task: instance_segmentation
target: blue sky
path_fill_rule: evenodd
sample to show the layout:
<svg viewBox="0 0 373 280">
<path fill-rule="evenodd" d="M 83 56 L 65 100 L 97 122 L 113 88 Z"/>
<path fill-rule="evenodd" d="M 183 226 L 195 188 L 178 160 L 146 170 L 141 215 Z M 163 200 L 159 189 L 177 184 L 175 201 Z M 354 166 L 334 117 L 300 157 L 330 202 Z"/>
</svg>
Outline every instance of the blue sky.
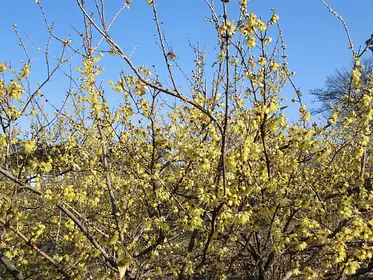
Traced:
<svg viewBox="0 0 373 280">
<path fill-rule="evenodd" d="M 308 91 L 313 88 L 322 87 L 326 76 L 333 74 L 335 69 L 349 64 L 351 60 L 351 52 L 348 48 L 348 43 L 342 24 L 325 7 L 319 0 L 250 0 L 247 8 L 267 20 L 271 14 L 271 8 L 275 9 L 280 17 L 280 21 L 287 47 L 289 66 L 296 74 L 294 81 L 302 90 L 306 104 L 313 107 Z M 163 27 L 169 45 L 178 56 L 178 62 L 188 73 L 193 67 L 193 54 L 189 46 L 189 41 L 195 44 L 199 42 L 208 51 L 212 50 L 216 39 L 213 25 L 205 22 L 205 17 L 210 15 L 208 8 L 203 0 L 157 0 L 160 19 L 164 22 Z M 159 49 L 154 42 L 155 27 L 151 7 L 147 5 L 146 0 L 133 0 L 131 8 L 125 10 L 111 30 L 112 35 L 126 52 L 130 52 L 137 46 L 133 59 L 136 65 L 158 65 L 162 62 Z M 12 25 L 17 24 L 19 30 L 22 35 L 29 34 L 36 44 L 44 46 L 48 36 L 42 17 L 37 6 L 33 0 L 14 0 L 12 1 L 1 1 L 0 6 L 1 11 L 5 11 L 0 18 L 0 27 L 2 39 L 0 46 L 0 62 L 10 61 L 15 66 L 24 56 L 18 45 L 18 40 L 14 33 Z M 373 27 L 371 13 L 373 9 L 373 1 L 369 0 L 329 0 L 328 2 L 347 22 L 355 47 L 363 44 L 373 32 Z M 82 16 L 74 0 L 49 1 L 41 0 L 50 22 L 55 22 L 55 33 L 62 37 L 66 37 L 73 32 L 70 23 L 77 28 L 81 28 Z M 48 89 L 52 95 L 51 99 L 56 100 L 63 95 L 68 86 L 60 74 L 55 77 Z M 36 59 L 34 74 L 36 79 L 43 77 L 45 70 L 43 58 L 26 38 L 25 40 L 30 50 L 31 57 Z M 116 80 L 118 71 L 124 64 L 116 59 L 108 58 L 105 65 L 106 71 L 102 78 Z M 108 19 L 122 3 L 115 0 L 106 0 Z M 61 46 L 54 41 L 50 47 L 57 54 Z M 237 6 L 239 0 L 231 0 L 230 6 Z"/>
</svg>

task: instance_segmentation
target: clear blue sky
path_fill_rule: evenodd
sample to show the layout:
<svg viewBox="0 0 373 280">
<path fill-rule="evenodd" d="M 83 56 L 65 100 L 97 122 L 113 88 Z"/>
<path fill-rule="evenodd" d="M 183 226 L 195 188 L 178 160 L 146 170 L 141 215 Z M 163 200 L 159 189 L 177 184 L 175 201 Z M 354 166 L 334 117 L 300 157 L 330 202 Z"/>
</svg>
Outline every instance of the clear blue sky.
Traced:
<svg viewBox="0 0 373 280">
<path fill-rule="evenodd" d="M 271 16 L 271 8 L 277 10 L 284 33 L 284 37 L 288 48 L 289 66 L 297 74 L 294 80 L 304 93 L 306 103 L 311 106 L 310 98 L 306 93 L 313 88 L 322 87 L 326 76 L 332 74 L 336 68 L 349 64 L 351 60 L 351 53 L 348 47 L 348 42 L 341 24 L 325 7 L 319 0 L 306 0 L 302 1 L 290 0 L 250 0 L 248 4 L 248 9 L 265 18 Z M 205 17 L 210 15 L 209 10 L 203 0 L 157 0 L 158 9 L 169 44 L 178 56 L 178 61 L 188 73 L 193 67 L 193 58 L 188 39 L 193 43 L 200 42 L 202 46 L 206 46 L 207 51 L 211 50 L 215 41 L 213 26 L 205 22 Z M 133 59 L 136 65 L 158 65 L 161 60 L 159 49 L 154 43 L 155 26 L 153 20 L 151 7 L 147 5 L 146 0 L 133 0 L 130 10 L 126 9 L 114 26 L 111 34 L 127 52 L 138 46 Z M 0 50 L 0 62 L 9 61 L 16 66 L 20 59 L 24 57 L 11 25 L 16 23 L 21 34 L 29 34 L 37 44 L 44 46 L 48 36 L 38 7 L 33 0 L 14 0 L 12 1 L 1 1 L 0 6 L 2 13 L 0 20 L 1 39 Z M 329 0 L 328 2 L 347 22 L 355 47 L 364 43 L 373 31 L 372 17 L 373 5 L 373 0 Z M 82 16 L 74 0 L 41 0 L 50 21 L 55 21 L 55 31 L 59 36 L 64 37 L 73 32 L 70 23 L 79 28 L 82 20 Z M 25 38 L 25 40 L 30 49 L 31 57 L 37 59 L 34 70 L 34 75 L 41 75 L 45 72 L 42 57 Z M 109 59 L 106 63 L 106 71 L 102 78 L 116 80 L 117 76 L 112 74 L 123 66 L 122 62 Z M 61 95 L 68 86 L 57 75 L 48 89 L 54 92 L 54 98 Z M 109 16 L 123 3 L 118 0 L 108 0 L 106 8 Z M 54 41 L 51 46 L 54 51 L 61 47 Z M 231 0 L 230 6 L 237 6 L 239 0 Z"/>
</svg>

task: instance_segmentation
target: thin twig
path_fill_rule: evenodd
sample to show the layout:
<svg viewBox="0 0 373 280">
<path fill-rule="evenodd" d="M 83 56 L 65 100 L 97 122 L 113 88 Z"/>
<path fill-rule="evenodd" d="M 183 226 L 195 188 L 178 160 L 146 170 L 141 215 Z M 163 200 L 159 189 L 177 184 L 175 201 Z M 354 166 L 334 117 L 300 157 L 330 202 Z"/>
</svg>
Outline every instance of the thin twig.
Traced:
<svg viewBox="0 0 373 280">
<path fill-rule="evenodd" d="M 350 48 L 354 56 L 356 55 L 353 45 L 352 41 L 347 25 L 345 21 L 342 17 L 342 16 L 337 13 L 337 12 L 333 10 L 329 4 L 324 0 L 320 0 L 327 8 L 333 15 L 339 19 L 343 26 L 348 39 L 349 44 L 349 48 Z"/>
</svg>

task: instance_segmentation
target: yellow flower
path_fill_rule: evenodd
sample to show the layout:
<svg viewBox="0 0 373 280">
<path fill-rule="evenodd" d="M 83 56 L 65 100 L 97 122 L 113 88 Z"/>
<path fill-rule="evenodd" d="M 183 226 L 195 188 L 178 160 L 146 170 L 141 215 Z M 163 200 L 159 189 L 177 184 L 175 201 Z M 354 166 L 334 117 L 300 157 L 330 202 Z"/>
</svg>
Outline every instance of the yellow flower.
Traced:
<svg viewBox="0 0 373 280">
<path fill-rule="evenodd" d="M 23 144 L 24 150 L 26 154 L 30 154 L 34 152 L 36 149 L 36 144 L 35 140 L 27 140 L 23 142 Z"/>
<path fill-rule="evenodd" d="M 200 169 L 203 170 L 209 170 L 210 168 L 210 163 L 208 159 L 206 158 L 204 158 L 202 164 L 200 165 Z"/>
<path fill-rule="evenodd" d="M 247 24 L 251 27 L 255 27 L 256 25 L 256 15 L 253 13 L 248 14 L 250 15 L 246 15 L 247 19 Z"/>
<path fill-rule="evenodd" d="M 224 36 L 227 30 L 228 29 L 226 25 L 225 24 L 219 27 L 219 32 L 221 36 Z"/>
<path fill-rule="evenodd" d="M 218 54 L 218 60 L 221 61 L 225 58 L 225 53 L 226 52 L 222 51 Z"/>
<path fill-rule="evenodd" d="M 345 269 L 346 274 L 349 275 L 354 274 L 360 266 L 358 262 L 356 261 L 349 261 L 346 266 Z"/>
<path fill-rule="evenodd" d="M 230 155 L 227 160 L 227 164 L 226 165 L 229 170 L 234 170 L 236 167 L 236 160 L 234 156 L 232 155 Z"/>
<path fill-rule="evenodd" d="M 247 25 L 244 25 L 240 27 L 239 30 L 241 31 L 242 35 L 246 37 L 247 36 L 251 34 L 253 34 L 254 31 L 253 28 Z"/>
<path fill-rule="evenodd" d="M 264 41 L 264 44 L 267 45 L 272 42 L 272 38 L 271 37 L 267 37 Z"/>
<path fill-rule="evenodd" d="M 22 68 L 20 72 L 21 77 L 28 77 L 30 73 L 30 66 L 29 64 L 25 64 Z"/>
<path fill-rule="evenodd" d="M 4 64 L 0 63 L 0 73 L 1 73 L 5 72 L 7 68 L 6 67 Z"/>
<path fill-rule="evenodd" d="M 298 244 L 296 247 L 297 250 L 302 251 L 307 247 L 307 243 L 305 242 L 301 242 L 303 243 Z"/>
<path fill-rule="evenodd" d="M 265 65 L 266 61 L 266 58 L 262 56 L 260 56 L 258 60 L 258 64 L 261 65 Z"/>
<path fill-rule="evenodd" d="M 263 21 L 259 19 L 259 20 L 256 21 L 256 25 L 260 31 L 264 31 L 268 28 L 267 27 Z"/>
<path fill-rule="evenodd" d="M 361 84 L 361 71 L 358 69 L 354 69 L 352 72 L 352 82 L 354 89 L 356 89 L 360 88 Z"/>
<path fill-rule="evenodd" d="M 278 70 L 277 69 L 281 66 L 279 64 L 273 61 L 271 61 L 270 64 L 270 71 Z"/>
<path fill-rule="evenodd" d="M 230 36 L 234 35 L 236 30 L 236 25 L 235 27 L 234 21 L 230 21 L 228 22 L 227 23 L 227 28 L 230 34 L 229 34 Z"/>
<path fill-rule="evenodd" d="M 255 47 L 256 46 L 255 37 L 251 36 L 249 38 L 245 39 L 245 43 L 247 44 L 249 48 Z"/>
<path fill-rule="evenodd" d="M 279 16 L 276 14 L 274 14 L 271 19 L 269 23 L 269 24 L 273 24 L 277 23 L 278 19 L 279 21 Z"/>
<path fill-rule="evenodd" d="M 24 90 L 19 87 L 21 87 L 20 84 L 17 83 L 13 81 L 12 80 L 9 84 L 8 88 L 9 94 L 10 97 L 13 98 L 17 99 L 21 98 L 21 96 L 24 91 Z"/>
<path fill-rule="evenodd" d="M 5 147 L 7 145 L 6 136 L 5 134 L 0 134 L 0 147 Z"/>
</svg>

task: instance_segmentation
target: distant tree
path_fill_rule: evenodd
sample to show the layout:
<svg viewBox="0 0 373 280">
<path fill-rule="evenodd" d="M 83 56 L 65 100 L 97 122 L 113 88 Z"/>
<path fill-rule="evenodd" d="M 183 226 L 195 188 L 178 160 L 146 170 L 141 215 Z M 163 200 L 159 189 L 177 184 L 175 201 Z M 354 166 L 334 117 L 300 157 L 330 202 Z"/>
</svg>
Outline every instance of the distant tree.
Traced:
<svg viewBox="0 0 373 280">
<path fill-rule="evenodd" d="M 310 94 L 315 97 L 315 101 L 321 105 L 312 111 L 316 114 L 324 114 L 327 116 L 331 115 L 337 107 L 344 112 L 349 112 L 353 110 L 357 110 L 357 102 L 362 95 L 364 90 L 364 86 L 357 92 L 353 89 L 353 84 L 351 66 L 349 67 L 343 67 L 335 70 L 334 74 L 327 77 L 323 88 L 318 88 L 310 90 Z M 361 75 L 362 85 L 365 85 L 372 79 L 371 75 L 373 72 L 373 57 L 362 59 L 361 64 L 365 66 L 362 70 Z"/>
</svg>

